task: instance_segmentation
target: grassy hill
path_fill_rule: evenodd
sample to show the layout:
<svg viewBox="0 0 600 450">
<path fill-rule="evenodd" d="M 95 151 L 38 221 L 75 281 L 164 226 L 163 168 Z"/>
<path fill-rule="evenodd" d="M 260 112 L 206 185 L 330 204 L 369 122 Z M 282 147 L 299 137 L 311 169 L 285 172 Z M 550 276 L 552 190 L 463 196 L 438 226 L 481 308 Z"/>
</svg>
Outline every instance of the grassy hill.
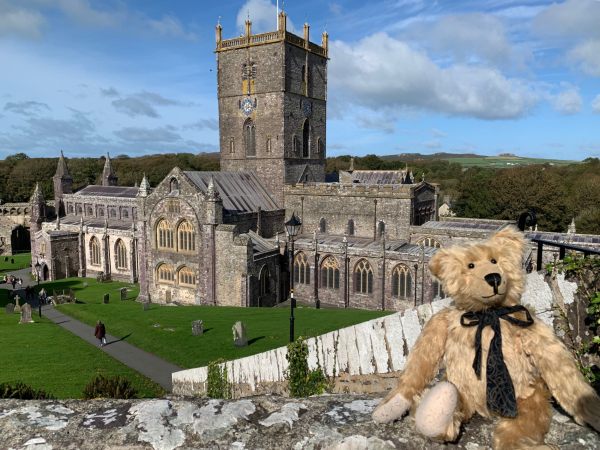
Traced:
<svg viewBox="0 0 600 450">
<path fill-rule="evenodd" d="M 512 154 L 504 154 L 496 156 L 485 156 L 468 153 L 461 154 L 439 153 L 425 155 L 418 153 L 402 153 L 404 154 L 383 156 L 380 159 L 387 161 L 402 161 L 410 163 L 429 162 L 437 160 L 441 160 L 459 164 L 464 167 L 508 168 L 518 166 L 526 166 L 536 164 L 548 164 L 558 166 L 578 163 L 580 161 L 537 158 L 530 158 L 522 157 Z"/>
</svg>

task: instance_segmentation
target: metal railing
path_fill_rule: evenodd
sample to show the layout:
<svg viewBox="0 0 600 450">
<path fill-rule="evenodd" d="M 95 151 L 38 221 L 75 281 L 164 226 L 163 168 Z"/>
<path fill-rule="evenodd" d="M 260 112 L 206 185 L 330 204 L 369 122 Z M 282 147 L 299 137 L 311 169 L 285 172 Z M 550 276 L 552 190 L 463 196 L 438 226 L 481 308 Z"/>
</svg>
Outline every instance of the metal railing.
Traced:
<svg viewBox="0 0 600 450">
<path fill-rule="evenodd" d="M 567 250 L 583 253 L 584 258 L 593 255 L 600 255 L 600 249 L 595 249 L 572 244 L 562 243 L 542 239 L 532 238 L 531 241 L 537 243 L 537 251 L 536 264 L 537 270 L 541 270 L 543 262 L 543 250 L 544 246 L 554 247 L 559 249 L 559 260 L 563 260 Z"/>
</svg>

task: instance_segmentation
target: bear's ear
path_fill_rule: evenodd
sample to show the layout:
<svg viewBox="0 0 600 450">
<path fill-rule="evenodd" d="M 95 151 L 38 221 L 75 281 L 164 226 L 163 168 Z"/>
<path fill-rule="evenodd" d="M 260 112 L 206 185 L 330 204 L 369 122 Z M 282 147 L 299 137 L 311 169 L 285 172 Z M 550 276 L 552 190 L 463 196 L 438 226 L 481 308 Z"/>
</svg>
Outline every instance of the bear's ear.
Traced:
<svg viewBox="0 0 600 450">
<path fill-rule="evenodd" d="M 522 257 L 525 245 L 525 241 L 523 233 L 519 231 L 513 226 L 508 226 L 495 234 L 489 240 L 490 244 L 499 249 L 504 253 L 514 255 L 519 259 Z"/>
<path fill-rule="evenodd" d="M 430 273 L 441 281 L 443 281 L 447 278 L 446 274 L 453 272 L 461 267 L 462 260 L 455 250 L 450 248 L 439 250 L 433 255 L 429 262 Z"/>
</svg>

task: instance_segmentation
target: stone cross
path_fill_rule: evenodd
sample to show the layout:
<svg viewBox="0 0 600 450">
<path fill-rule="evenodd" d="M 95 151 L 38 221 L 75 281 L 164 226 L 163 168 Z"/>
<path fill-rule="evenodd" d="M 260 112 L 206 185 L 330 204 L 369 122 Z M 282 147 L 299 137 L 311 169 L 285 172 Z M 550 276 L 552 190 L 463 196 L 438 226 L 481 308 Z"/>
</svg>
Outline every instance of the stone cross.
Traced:
<svg viewBox="0 0 600 450">
<path fill-rule="evenodd" d="M 21 312 L 21 306 L 19 302 L 20 300 L 20 296 L 16 294 L 14 298 L 15 302 L 14 312 L 19 313 Z"/>
<path fill-rule="evenodd" d="M 203 327 L 203 321 L 201 320 L 197 320 L 192 322 L 192 335 L 195 336 L 199 336 L 203 335 L 204 328 Z"/>
<path fill-rule="evenodd" d="M 234 324 L 233 328 L 232 326 L 234 345 L 237 347 L 244 347 L 248 345 L 246 325 L 243 322 L 239 321 Z"/>
<path fill-rule="evenodd" d="M 22 307 L 21 312 L 21 318 L 19 323 L 33 323 L 33 321 L 31 317 L 31 307 L 29 303 L 25 303 Z"/>
<path fill-rule="evenodd" d="M 5 313 L 8 314 L 12 314 L 14 313 L 15 305 L 12 303 L 8 303 L 5 308 Z"/>
</svg>

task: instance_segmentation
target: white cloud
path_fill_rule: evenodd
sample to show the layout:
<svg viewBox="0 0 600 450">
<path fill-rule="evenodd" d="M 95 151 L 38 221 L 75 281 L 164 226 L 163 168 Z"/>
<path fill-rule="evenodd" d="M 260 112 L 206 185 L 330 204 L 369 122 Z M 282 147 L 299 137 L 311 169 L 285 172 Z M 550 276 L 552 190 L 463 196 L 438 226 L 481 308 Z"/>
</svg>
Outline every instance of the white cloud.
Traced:
<svg viewBox="0 0 600 450">
<path fill-rule="evenodd" d="M 434 63 L 428 56 L 411 48 L 407 44 L 384 33 L 378 33 L 367 37 L 352 45 L 336 40 L 331 45 L 330 82 L 332 89 L 339 92 L 338 98 L 376 110 L 396 111 L 404 108 L 414 108 L 461 116 L 468 116 L 486 119 L 508 119 L 523 116 L 538 100 L 536 93 L 525 83 L 517 79 L 506 78 L 498 70 L 464 65 L 455 65 L 443 68 Z"/>
<path fill-rule="evenodd" d="M 592 109 L 594 113 L 596 113 L 600 114 L 600 94 L 596 96 L 592 102 Z"/>
<path fill-rule="evenodd" d="M 46 104 L 41 102 L 33 101 L 24 101 L 22 102 L 7 102 L 4 107 L 4 110 L 17 114 L 20 114 L 26 116 L 32 116 L 36 115 L 44 110 L 50 110 L 50 107 Z"/>
<path fill-rule="evenodd" d="M 103 27 L 113 26 L 125 19 L 126 13 L 124 10 L 110 11 L 103 11 L 93 8 L 90 4 L 88 0 L 58 0 L 57 5 L 63 12 L 65 14 L 75 21 L 82 24 Z"/>
<path fill-rule="evenodd" d="M 388 117 L 386 118 L 379 115 L 372 117 L 369 115 L 361 115 L 356 118 L 357 125 L 364 128 L 376 130 L 384 132 L 389 134 L 395 132 L 395 126 L 393 121 Z"/>
<path fill-rule="evenodd" d="M 451 56 L 454 60 L 463 61 L 480 60 L 497 64 L 505 64 L 517 62 L 522 66 L 522 56 L 515 51 L 508 39 L 504 25 L 498 18 L 491 15 L 479 13 L 469 13 L 444 16 L 434 22 L 428 21 L 415 22 L 408 26 L 403 36 L 408 37 L 436 52 Z"/>
<path fill-rule="evenodd" d="M 573 61 L 578 64 L 581 70 L 588 75 L 600 77 L 600 39 L 598 40 L 588 40 L 575 46 L 568 54 L 569 58 Z M 600 21 L 598 25 L 600 28 Z"/>
<path fill-rule="evenodd" d="M 132 117 L 139 116 L 144 116 L 154 118 L 161 117 L 153 106 L 163 106 L 180 105 L 181 103 L 175 100 L 166 98 L 156 93 L 144 91 L 111 101 L 116 110 Z M 103 95 L 109 95 L 103 91 L 102 91 Z M 113 92 L 109 90 L 109 94 L 114 94 Z"/>
<path fill-rule="evenodd" d="M 568 0 L 562 3 L 555 3 L 545 9 L 536 16 L 533 23 L 535 29 L 539 32 L 550 35 L 567 36 L 600 37 L 600 2 L 596 0 Z"/>
<path fill-rule="evenodd" d="M 575 88 L 568 88 L 554 97 L 553 103 L 556 110 L 563 114 L 570 115 L 575 114 L 581 111 L 582 105 L 582 99 L 577 89 Z"/>
<path fill-rule="evenodd" d="M 38 12 L 15 7 L 5 1 L 0 0 L 0 36 L 16 35 L 31 38 L 37 38 L 41 36 L 41 29 L 45 22 L 43 16 Z"/>
<path fill-rule="evenodd" d="M 245 29 L 245 22 L 249 16 L 252 23 L 252 30 L 253 34 L 277 30 L 277 16 L 276 5 L 269 0 L 248 0 L 240 9 L 237 14 L 236 23 L 239 30 L 243 32 Z M 288 15 L 287 22 L 287 27 L 288 31 L 295 32 L 295 27 Z"/>
<path fill-rule="evenodd" d="M 148 19 L 149 26 L 155 31 L 161 35 L 169 37 L 181 38 L 192 41 L 197 40 L 197 35 L 194 33 L 186 31 L 185 28 L 177 18 L 168 15 L 159 20 Z"/>
</svg>

